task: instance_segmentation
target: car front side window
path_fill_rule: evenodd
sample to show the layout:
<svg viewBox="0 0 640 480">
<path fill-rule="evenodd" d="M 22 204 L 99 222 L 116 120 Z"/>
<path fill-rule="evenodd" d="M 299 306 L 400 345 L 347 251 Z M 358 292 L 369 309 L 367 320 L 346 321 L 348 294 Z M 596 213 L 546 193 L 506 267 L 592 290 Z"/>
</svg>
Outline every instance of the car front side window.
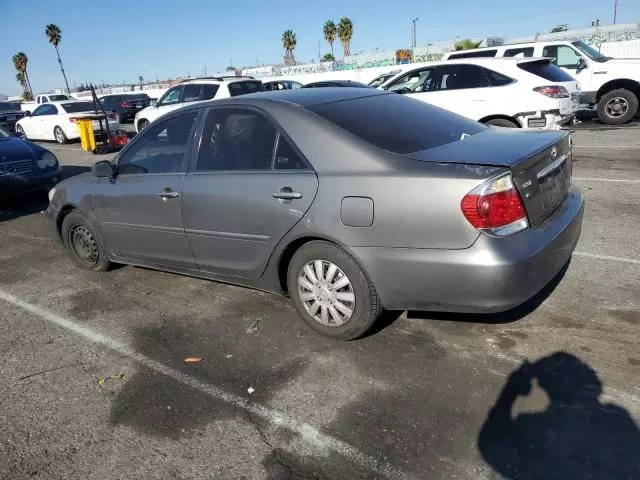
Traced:
<svg viewBox="0 0 640 480">
<path fill-rule="evenodd" d="M 40 105 L 32 112 L 32 116 L 41 116 L 46 109 L 46 106 L 44 105 Z"/>
<path fill-rule="evenodd" d="M 164 106 L 179 103 L 182 90 L 183 86 L 177 86 L 168 90 L 160 99 L 157 104 L 157 106 Z"/>
<path fill-rule="evenodd" d="M 143 131 L 140 138 L 118 159 L 118 175 L 129 174 L 146 174 L 181 173 L 186 171 L 186 157 L 191 145 L 193 127 L 197 116 L 198 111 L 191 111 L 181 115 L 169 118 Z"/>
<path fill-rule="evenodd" d="M 552 57 L 556 60 L 553 61 L 558 67 L 570 69 L 577 69 L 579 60 L 581 56 L 576 50 L 571 47 L 564 45 L 552 45 L 544 48 L 543 53 L 543 57 Z"/>
<path fill-rule="evenodd" d="M 432 76 L 433 69 L 429 68 L 411 72 L 396 81 L 390 86 L 387 89 L 388 91 L 402 94 L 428 91 L 432 90 L 433 84 L 432 85 L 433 75 Z"/>
</svg>

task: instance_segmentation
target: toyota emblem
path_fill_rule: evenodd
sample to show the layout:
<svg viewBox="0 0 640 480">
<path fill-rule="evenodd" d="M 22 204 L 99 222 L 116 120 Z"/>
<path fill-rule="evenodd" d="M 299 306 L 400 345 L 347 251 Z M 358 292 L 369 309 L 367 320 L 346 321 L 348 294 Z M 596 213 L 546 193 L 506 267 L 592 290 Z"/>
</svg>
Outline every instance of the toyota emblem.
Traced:
<svg viewBox="0 0 640 480">
<path fill-rule="evenodd" d="M 557 158 L 557 149 L 554 145 L 551 150 L 551 159 L 554 160 Z"/>
</svg>

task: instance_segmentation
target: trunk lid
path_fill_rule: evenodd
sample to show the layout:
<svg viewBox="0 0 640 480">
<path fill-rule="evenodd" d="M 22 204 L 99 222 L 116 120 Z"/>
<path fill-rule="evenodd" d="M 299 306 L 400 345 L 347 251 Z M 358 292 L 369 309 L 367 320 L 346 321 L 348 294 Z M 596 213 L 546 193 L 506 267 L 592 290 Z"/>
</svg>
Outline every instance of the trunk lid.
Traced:
<svg viewBox="0 0 640 480">
<path fill-rule="evenodd" d="M 511 172 L 514 183 L 523 201 L 531 227 L 536 227 L 546 219 L 563 201 L 570 187 L 571 167 L 571 148 L 569 134 L 565 132 L 551 131 L 547 132 L 525 131 L 514 129 L 490 128 L 483 132 L 464 139 L 435 148 L 407 155 L 413 159 L 438 163 L 452 163 L 469 165 L 496 166 L 508 168 Z"/>
</svg>

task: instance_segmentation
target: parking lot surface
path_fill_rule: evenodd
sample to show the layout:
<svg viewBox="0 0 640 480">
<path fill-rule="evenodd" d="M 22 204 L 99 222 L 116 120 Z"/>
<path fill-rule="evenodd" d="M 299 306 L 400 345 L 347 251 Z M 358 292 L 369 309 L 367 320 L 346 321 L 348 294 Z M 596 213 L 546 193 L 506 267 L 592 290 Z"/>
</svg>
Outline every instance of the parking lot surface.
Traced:
<svg viewBox="0 0 640 480">
<path fill-rule="evenodd" d="M 581 239 L 567 270 L 535 299 L 510 313 L 483 316 L 411 312 L 387 319 L 374 334 L 355 342 L 334 342 L 309 331 L 286 298 L 227 285 L 139 268 L 123 267 L 101 274 L 75 269 L 62 249 L 52 240 L 41 211 L 46 207 L 46 196 L 30 196 L 0 202 L 0 479 L 355 479 L 640 478 L 640 341 L 640 123 L 614 128 L 584 122 L 575 129 L 573 181 L 583 190 L 587 203 Z M 65 177 L 86 171 L 99 157 L 82 152 L 77 145 L 44 144 L 59 157 Z M 197 363 L 185 363 L 185 357 L 200 357 Z"/>
</svg>

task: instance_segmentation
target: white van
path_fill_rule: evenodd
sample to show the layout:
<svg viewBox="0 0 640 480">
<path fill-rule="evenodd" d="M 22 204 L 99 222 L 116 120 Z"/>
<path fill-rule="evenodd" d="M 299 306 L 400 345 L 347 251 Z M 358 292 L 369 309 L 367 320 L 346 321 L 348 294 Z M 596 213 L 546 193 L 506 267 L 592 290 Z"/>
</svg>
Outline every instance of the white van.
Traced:
<svg viewBox="0 0 640 480">
<path fill-rule="evenodd" d="M 616 59 L 605 56 L 592 47 L 581 41 L 550 41 L 505 45 L 445 53 L 444 59 L 464 59 L 484 57 L 551 57 L 553 63 L 578 80 L 582 91 L 579 102 L 592 106 L 597 105 L 598 115 L 603 122 L 609 124 L 622 124 L 632 119 L 638 113 L 640 93 L 640 59 Z"/>
</svg>

